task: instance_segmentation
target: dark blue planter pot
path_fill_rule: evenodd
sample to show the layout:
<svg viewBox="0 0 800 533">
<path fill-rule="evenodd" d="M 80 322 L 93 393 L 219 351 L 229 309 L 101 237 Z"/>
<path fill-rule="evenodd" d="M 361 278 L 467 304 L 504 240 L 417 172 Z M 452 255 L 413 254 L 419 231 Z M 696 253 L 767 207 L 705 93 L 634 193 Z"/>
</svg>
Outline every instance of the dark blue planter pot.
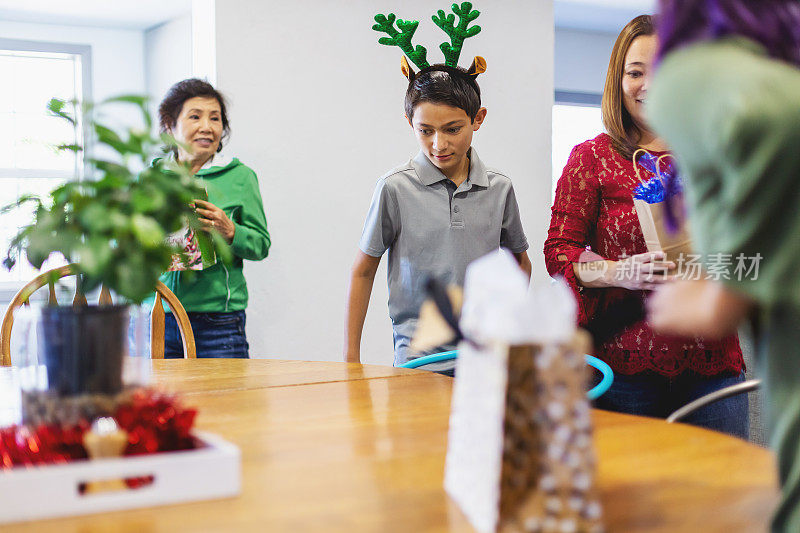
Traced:
<svg viewBox="0 0 800 533">
<path fill-rule="evenodd" d="M 117 306 L 57 307 L 42 308 L 39 346 L 47 371 L 49 390 L 63 396 L 69 396 L 89 393 L 116 394 L 122 390 L 122 372 L 123 358 L 127 353 L 128 306 Z"/>
</svg>

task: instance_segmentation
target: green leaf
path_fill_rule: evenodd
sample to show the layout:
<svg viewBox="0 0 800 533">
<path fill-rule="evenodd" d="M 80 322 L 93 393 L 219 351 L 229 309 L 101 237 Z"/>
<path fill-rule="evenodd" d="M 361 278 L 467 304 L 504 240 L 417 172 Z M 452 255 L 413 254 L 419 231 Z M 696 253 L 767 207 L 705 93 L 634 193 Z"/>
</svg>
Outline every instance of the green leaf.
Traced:
<svg viewBox="0 0 800 533">
<path fill-rule="evenodd" d="M 153 188 L 149 188 L 146 190 L 142 188 L 137 188 L 132 193 L 131 200 L 135 211 L 143 213 L 148 213 L 163 210 L 166 204 L 164 194 L 161 190 Z"/>
<path fill-rule="evenodd" d="M 121 232 L 129 230 L 131 225 L 131 219 L 123 213 L 117 210 L 111 210 L 108 214 L 109 219 L 111 226 L 118 235 Z"/>
<path fill-rule="evenodd" d="M 151 217 L 138 214 L 134 214 L 132 218 L 132 225 L 134 234 L 141 245 L 147 248 L 151 248 L 156 247 L 163 242 L 166 237 L 165 232 L 155 219 Z"/>
<path fill-rule="evenodd" d="M 231 250 L 230 246 L 222 236 L 216 231 L 212 231 L 211 234 L 215 249 L 220 257 L 224 264 L 228 265 L 232 264 L 233 258 L 233 254 Z"/>
<path fill-rule="evenodd" d="M 100 143 L 108 145 L 120 154 L 125 154 L 128 152 L 126 143 L 122 140 L 118 134 L 109 128 L 101 124 L 95 123 L 93 126 L 96 134 Z"/>
<path fill-rule="evenodd" d="M 130 103 L 138 106 L 145 122 L 146 130 L 149 132 L 152 128 L 152 120 L 148 112 L 147 105 L 150 97 L 138 95 L 121 95 L 104 100 L 101 104 L 122 103 Z"/>
<path fill-rule="evenodd" d="M 61 144 L 56 146 L 57 149 L 61 151 L 71 151 L 77 153 L 82 151 L 83 149 L 80 145 L 74 144 Z"/>
<path fill-rule="evenodd" d="M 50 196 L 53 200 L 54 204 L 54 208 L 59 207 L 63 207 L 80 195 L 80 183 L 68 182 L 58 187 L 51 191 Z"/>
<path fill-rule="evenodd" d="M 91 165 L 105 173 L 120 176 L 126 178 L 132 177 L 132 173 L 127 167 L 116 162 L 93 158 L 87 158 L 87 160 Z"/>
<path fill-rule="evenodd" d="M 103 233 L 113 228 L 113 223 L 106 208 L 98 204 L 89 204 L 82 211 L 77 214 L 81 226 L 88 229 L 93 233 Z"/>
<path fill-rule="evenodd" d="M 88 242 L 80 244 L 74 251 L 77 260 L 80 264 L 83 271 L 91 277 L 97 278 L 101 278 L 107 267 L 112 256 L 112 252 L 108 240 L 98 237 L 92 237 Z"/>
<path fill-rule="evenodd" d="M 76 120 L 72 116 L 65 112 L 63 110 L 67 102 L 63 100 L 54 98 L 48 102 L 47 107 L 51 114 L 58 116 L 66 120 L 72 124 L 72 125 L 76 125 Z"/>
<path fill-rule="evenodd" d="M 24 194 L 17 199 L 17 201 L 7 205 L 0 208 L 0 215 L 5 214 L 18 208 L 22 206 L 27 203 L 36 203 L 38 207 L 42 205 L 41 199 L 37 195 L 29 194 Z"/>
<path fill-rule="evenodd" d="M 120 96 L 111 97 L 106 99 L 101 102 L 101 105 L 106 104 L 117 102 L 126 102 L 135 104 L 139 106 L 146 106 L 150 98 L 146 96 L 138 95 L 118 95 Z"/>
<path fill-rule="evenodd" d="M 58 250 L 60 243 L 57 235 L 46 232 L 32 232 L 28 237 L 28 241 L 26 250 L 26 255 L 28 260 L 34 268 L 40 269 L 42 264 L 49 256 L 52 252 Z"/>
</svg>

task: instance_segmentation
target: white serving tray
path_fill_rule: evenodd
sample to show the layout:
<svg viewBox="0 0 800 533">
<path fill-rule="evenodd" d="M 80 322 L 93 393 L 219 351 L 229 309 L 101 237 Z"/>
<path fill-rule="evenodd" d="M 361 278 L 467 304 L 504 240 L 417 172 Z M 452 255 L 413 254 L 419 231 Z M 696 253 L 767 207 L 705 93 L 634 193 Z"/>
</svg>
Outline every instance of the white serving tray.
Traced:
<svg viewBox="0 0 800 533">
<path fill-rule="evenodd" d="M 241 477 L 240 451 L 236 446 L 214 435 L 195 432 L 199 447 L 195 449 L 121 458 L 76 461 L 70 464 L 21 467 L 0 471 L 0 524 L 29 520 L 68 516 L 236 496 L 240 493 Z M 140 488 L 105 492 L 81 494 L 79 488 L 82 483 L 153 475 L 153 482 Z"/>
</svg>

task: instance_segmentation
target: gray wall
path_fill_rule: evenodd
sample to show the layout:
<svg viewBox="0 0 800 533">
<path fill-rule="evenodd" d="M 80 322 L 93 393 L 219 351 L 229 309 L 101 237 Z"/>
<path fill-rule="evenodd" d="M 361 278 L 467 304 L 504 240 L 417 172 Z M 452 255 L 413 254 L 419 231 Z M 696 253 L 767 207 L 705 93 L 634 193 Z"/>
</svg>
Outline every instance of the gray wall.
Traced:
<svg viewBox="0 0 800 533">
<path fill-rule="evenodd" d="M 403 115 L 402 100 L 406 85 L 399 69 L 401 51 L 377 44 L 378 34 L 371 29 L 374 13 L 395 11 L 399 17 L 422 20 L 414 40 L 428 48 L 429 61 L 440 61 L 444 34 L 429 20 L 441 4 L 420 0 L 402 2 L 359 0 L 348 2 L 241 0 L 216 4 L 217 82 L 231 100 L 232 137 L 229 150 L 257 171 L 274 245 L 267 261 L 245 266 L 251 297 L 248 313 L 248 334 L 253 355 L 272 358 L 340 360 L 345 296 L 351 266 L 375 182 L 384 172 L 412 156 L 418 149 Z M 479 22 L 484 31 L 466 42 L 460 63 L 466 66 L 477 53 L 487 58 L 488 71 L 479 78 L 489 116 L 474 140 L 483 160 L 508 172 L 513 178 L 530 243 L 536 281 L 547 279 L 541 252 L 549 219 L 553 33 L 552 1 L 544 0 L 506 0 L 484 7 Z M 362 353 L 366 362 L 391 364 L 391 330 L 387 311 L 385 270 L 382 266 L 377 276 L 366 324 Z"/>
<path fill-rule="evenodd" d="M 145 80 L 147 93 L 151 98 L 151 108 L 155 113 L 159 103 L 171 85 L 178 81 L 191 77 L 192 73 L 192 26 L 191 15 L 187 15 L 149 29 L 144 33 L 145 67 Z"/>
<path fill-rule="evenodd" d="M 589 93 L 602 93 L 610 56 L 617 34 L 601 32 L 561 28 L 556 28 L 555 32 L 554 53 L 554 77 L 556 90 Z"/>
</svg>

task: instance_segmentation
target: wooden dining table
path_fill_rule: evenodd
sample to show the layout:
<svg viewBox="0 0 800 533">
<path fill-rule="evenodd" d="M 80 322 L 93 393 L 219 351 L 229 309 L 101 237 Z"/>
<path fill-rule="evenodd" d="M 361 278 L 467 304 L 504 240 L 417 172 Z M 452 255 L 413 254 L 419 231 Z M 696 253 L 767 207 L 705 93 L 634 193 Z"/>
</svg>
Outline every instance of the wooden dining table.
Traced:
<svg viewBox="0 0 800 533">
<path fill-rule="evenodd" d="M 430 372 L 381 366 L 325 362 L 201 359 L 197 360 L 152 360 L 152 385 L 180 394 L 184 404 L 198 408 L 196 428 L 219 435 L 242 449 L 242 491 L 238 497 L 83 516 L 4 525 L 3 532 L 195 531 L 356 532 L 471 532 L 473 528 L 442 488 L 452 379 Z M 778 495 L 774 459 L 769 451 L 739 439 L 691 426 L 597 410 L 593 412 L 595 446 L 599 457 L 597 480 L 604 509 L 604 521 L 608 532 L 764 532 Z"/>
</svg>

